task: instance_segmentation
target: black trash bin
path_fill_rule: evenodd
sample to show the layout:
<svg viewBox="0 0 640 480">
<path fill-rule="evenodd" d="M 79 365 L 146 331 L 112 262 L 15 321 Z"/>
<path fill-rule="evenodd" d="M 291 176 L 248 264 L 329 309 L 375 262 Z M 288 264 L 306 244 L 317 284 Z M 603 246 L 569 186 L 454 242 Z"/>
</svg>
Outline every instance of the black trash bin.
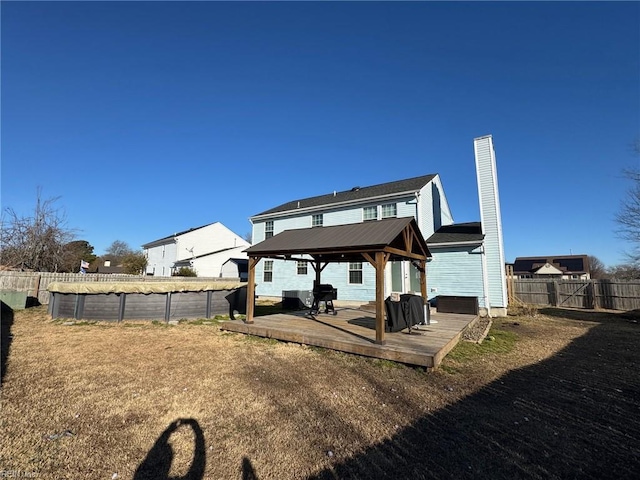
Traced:
<svg viewBox="0 0 640 480">
<path fill-rule="evenodd" d="M 417 325 L 425 323 L 424 308 L 424 303 L 421 296 L 409 294 L 402 294 L 399 301 L 392 301 L 390 296 L 385 301 L 385 308 L 387 316 L 387 320 L 385 328 L 386 332 L 396 332 Z"/>
</svg>

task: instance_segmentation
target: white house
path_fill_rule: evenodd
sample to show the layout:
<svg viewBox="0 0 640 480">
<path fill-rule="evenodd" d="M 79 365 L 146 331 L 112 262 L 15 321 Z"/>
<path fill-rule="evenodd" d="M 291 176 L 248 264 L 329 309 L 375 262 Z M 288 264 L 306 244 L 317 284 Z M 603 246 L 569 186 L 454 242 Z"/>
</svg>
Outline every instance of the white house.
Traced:
<svg viewBox="0 0 640 480">
<path fill-rule="evenodd" d="M 535 257 L 517 257 L 514 262 L 513 267 L 513 275 L 517 278 L 540 278 L 563 279 L 586 280 L 590 279 L 590 267 L 588 255 L 583 254 L 581 255 L 547 256 Z"/>
<path fill-rule="evenodd" d="M 495 157 L 491 135 L 474 139 L 481 222 L 455 224 L 438 174 L 431 174 L 370 186 L 357 186 L 345 191 L 291 201 L 262 212 L 251 217 L 253 239 L 256 244 L 286 230 L 315 227 L 319 228 L 399 217 L 414 217 L 433 257 L 427 264 L 427 291 L 430 301 L 439 296 L 454 296 L 477 297 L 480 309 L 491 315 L 506 315 L 507 299 L 501 224 Z M 313 270 L 304 261 L 294 262 L 266 258 L 256 265 L 256 295 L 280 298 L 285 290 L 312 290 L 315 276 Z M 332 284 L 338 291 L 338 300 L 367 302 L 375 299 L 375 269 L 366 262 L 329 263 L 322 272 L 322 282 Z M 420 292 L 419 273 L 410 261 L 390 262 L 385 271 L 385 295 L 395 292 Z"/>
<path fill-rule="evenodd" d="M 246 262 L 246 254 L 242 251 L 252 245 L 219 222 L 210 224 L 176 233 L 142 245 L 148 262 L 146 270 L 146 275 L 163 276 L 168 277 L 181 267 L 193 268 L 199 277 L 242 277 L 242 261 Z M 228 263 L 230 259 L 238 260 L 230 265 Z"/>
</svg>

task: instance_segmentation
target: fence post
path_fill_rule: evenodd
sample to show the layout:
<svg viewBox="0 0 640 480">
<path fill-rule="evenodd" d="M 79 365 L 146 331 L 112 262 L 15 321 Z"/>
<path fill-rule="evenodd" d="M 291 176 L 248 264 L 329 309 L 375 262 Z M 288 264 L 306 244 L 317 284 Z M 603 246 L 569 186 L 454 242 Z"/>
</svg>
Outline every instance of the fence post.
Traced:
<svg viewBox="0 0 640 480">
<path fill-rule="evenodd" d="M 39 300 L 39 293 L 40 288 L 41 276 L 40 274 L 36 274 L 34 278 L 33 287 L 33 297 L 34 297 Z"/>
<path fill-rule="evenodd" d="M 553 306 L 557 307 L 560 303 L 559 296 L 559 285 L 557 280 L 553 280 Z"/>
<path fill-rule="evenodd" d="M 595 280 L 591 279 L 589 281 L 588 291 L 591 298 L 591 308 L 595 310 L 599 308 L 597 297 L 597 291 L 595 283 Z"/>
</svg>

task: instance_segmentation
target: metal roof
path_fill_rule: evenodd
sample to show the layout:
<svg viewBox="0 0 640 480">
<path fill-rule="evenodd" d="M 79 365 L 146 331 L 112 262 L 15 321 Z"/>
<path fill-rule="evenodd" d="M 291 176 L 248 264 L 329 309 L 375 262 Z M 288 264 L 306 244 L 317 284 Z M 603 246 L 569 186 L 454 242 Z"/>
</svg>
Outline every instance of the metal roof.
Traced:
<svg viewBox="0 0 640 480">
<path fill-rule="evenodd" d="M 440 227 L 437 231 L 426 240 L 428 245 L 443 244 L 481 243 L 484 237 L 482 233 L 481 222 L 468 222 L 448 225 Z"/>
<path fill-rule="evenodd" d="M 366 199 L 390 195 L 413 192 L 417 192 L 436 177 L 436 173 L 422 176 L 370 186 L 362 187 L 356 186 L 349 190 L 340 192 L 334 192 L 324 195 L 294 200 L 283 204 L 255 215 L 254 217 L 282 212 L 293 211 L 304 208 L 319 207 L 324 207 L 347 202 L 361 201 Z"/>
<path fill-rule="evenodd" d="M 245 250 L 248 256 L 257 257 L 285 258 L 294 255 L 311 255 L 314 259 L 329 262 L 362 261 L 362 253 L 372 253 L 383 251 L 390 253 L 392 259 L 403 258 L 429 258 L 430 253 L 413 217 L 404 217 L 344 225 L 286 230 Z"/>
</svg>

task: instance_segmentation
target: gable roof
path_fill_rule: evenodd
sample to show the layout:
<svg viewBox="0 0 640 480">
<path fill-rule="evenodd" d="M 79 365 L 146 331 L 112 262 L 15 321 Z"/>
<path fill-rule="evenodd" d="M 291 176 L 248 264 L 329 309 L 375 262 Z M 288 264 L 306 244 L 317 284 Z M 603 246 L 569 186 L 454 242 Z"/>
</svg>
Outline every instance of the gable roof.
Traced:
<svg viewBox="0 0 640 480">
<path fill-rule="evenodd" d="M 364 187 L 354 187 L 350 190 L 339 192 L 333 192 L 329 194 L 295 200 L 285 203 L 255 215 L 253 218 L 261 216 L 307 208 L 322 207 L 365 200 L 379 197 L 395 195 L 405 193 L 409 194 L 418 191 L 436 177 L 436 173 L 422 176 L 370 186 Z"/>
<path fill-rule="evenodd" d="M 347 262 L 352 261 L 361 262 L 363 253 L 372 253 L 383 251 L 391 254 L 391 258 L 429 258 L 430 253 L 426 244 L 413 217 L 404 217 L 359 223 L 333 226 L 286 230 L 243 251 L 250 257 L 284 258 L 294 255 L 311 255 L 314 259 L 329 262 Z"/>
<path fill-rule="evenodd" d="M 567 256 L 537 257 L 517 257 L 513 264 L 513 270 L 514 274 L 533 273 L 548 263 L 556 268 L 566 274 L 578 274 L 589 273 L 590 269 L 587 255 L 571 255 Z"/>
<path fill-rule="evenodd" d="M 484 238 L 480 222 L 467 222 L 442 226 L 426 240 L 427 244 L 431 246 L 451 244 L 480 244 Z"/>
</svg>

